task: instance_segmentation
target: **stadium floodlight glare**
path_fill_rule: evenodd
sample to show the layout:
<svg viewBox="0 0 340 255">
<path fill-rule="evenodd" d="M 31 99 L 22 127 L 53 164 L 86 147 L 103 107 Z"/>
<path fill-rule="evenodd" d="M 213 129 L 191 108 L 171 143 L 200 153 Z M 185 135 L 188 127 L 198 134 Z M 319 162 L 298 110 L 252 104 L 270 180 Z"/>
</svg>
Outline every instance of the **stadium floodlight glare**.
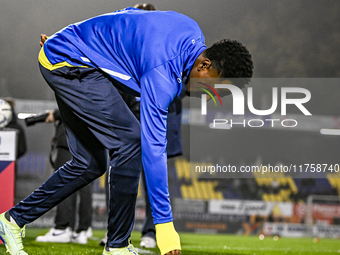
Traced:
<svg viewBox="0 0 340 255">
<path fill-rule="evenodd" d="M 340 129 L 328 129 L 324 128 L 320 130 L 320 133 L 324 135 L 340 135 Z"/>
</svg>

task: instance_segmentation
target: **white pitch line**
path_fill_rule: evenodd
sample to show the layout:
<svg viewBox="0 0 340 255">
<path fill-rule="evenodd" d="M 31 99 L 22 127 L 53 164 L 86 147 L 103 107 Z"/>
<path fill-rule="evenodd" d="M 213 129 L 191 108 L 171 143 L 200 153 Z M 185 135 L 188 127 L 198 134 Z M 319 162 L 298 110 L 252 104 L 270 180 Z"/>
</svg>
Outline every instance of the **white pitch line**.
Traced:
<svg viewBox="0 0 340 255">
<path fill-rule="evenodd" d="M 155 253 L 149 250 L 147 250 L 140 248 L 136 248 L 139 254 L 148 254 L 157 255 L 157 253 Z"/>
<path fill-rule="evenodd" d="M 297 252 L 304 252 L 309 251 L 311 254 L 323 252 L 323 254 L 330 253 L 334 253 L 334 250 L 322 250 L 318 249 L 310 250 L 309 248 L 305 248 L 296 250 L 297 249 L 283 248 L 275 248 L 265 247 L 259 248 L 261 247 L 256 248 L 250 247 L 234 247 L 224 246 L 223 248 L 210 246 L 190 245 L 186 245 L 185 248 L 188 249 L 188 248 L 207 250 L 212 250 L 216 251 L 217 249 L 220 250 L 228 250 L 247 251 L 278 251 Z M 340 249 L 336 252 L 340 253 Z"/>
</svg>

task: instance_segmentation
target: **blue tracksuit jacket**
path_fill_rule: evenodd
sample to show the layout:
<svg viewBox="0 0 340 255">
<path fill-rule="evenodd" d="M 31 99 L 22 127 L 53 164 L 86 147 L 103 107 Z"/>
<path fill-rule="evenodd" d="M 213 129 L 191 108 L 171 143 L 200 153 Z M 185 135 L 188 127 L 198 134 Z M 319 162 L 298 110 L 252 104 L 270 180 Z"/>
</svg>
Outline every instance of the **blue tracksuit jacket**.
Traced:
<svg viewBox="0 0 340 255">
<path fill-rule="evenodd" d="M 171 11 L 145 11 L 133 8 L 126 9 L 98 16 L 69 26 L 58 32 L 49 38 L 44 45 L 44 51 L 47 58 L 53 65 L 63 62 L 73 66 L 90 66 L 104 71 L 121 84 L 126 91 L 136 95 L 140 95 L 141 105 L 141 130 L 142 158 L 146 176 L 148 190 L 155 224 L 172 221 L 172 215 L 168 192 L 166 154 L 166 125 L 168 105 L 180 94 L 182 87 L 182 80 L 188 76 L 196 58 L 205 50 L 204 37 L 200 28 L 195 21 L 184 15 Z"/>
</svg>

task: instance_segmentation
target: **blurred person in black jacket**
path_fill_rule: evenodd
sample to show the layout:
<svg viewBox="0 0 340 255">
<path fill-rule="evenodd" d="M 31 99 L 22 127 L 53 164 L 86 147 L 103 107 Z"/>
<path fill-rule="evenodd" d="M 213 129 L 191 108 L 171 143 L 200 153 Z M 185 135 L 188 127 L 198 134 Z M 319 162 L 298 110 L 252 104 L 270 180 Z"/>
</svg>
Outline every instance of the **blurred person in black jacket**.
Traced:
<svg viewBox="0 0 340 255">
<path fill-rule="evenodd" d="M 24 155 L 27 150 L 26 137 L 24 129 L 18 122 L 18 119 L 14 108 L 15 104 L 14 99 L 10 98 L 5 98 L 5 101 L 11 106 L 12 110 L 12 118 L 9 124 L 6 125 L 6 128 L 10 128 L 14 129 L 18 131 L 18 135 L 17 152 L 17 159 Z"/>
<path fill-rule="evenodd" d="M 92 219 L 92 184 L 89 184 L 63 201 L 57 206 L 57 210 L 55 218 L 55 224 L 54 228 L 51 228 L 48 233 L 42 236 L 38 236 L 36 239 L 37 242 L 47 242 L 66 243 L 71 242 L 83 244 L 87 244 L 87 239 L 92 236 L 92 231 L 91 227 Z M 50 156 L 50 161 L 55 171 L 59 169 L 67 161 L 71 160 L 72 156 L 68 147 L 65 129 L 60 116 L 59 110 L 48 111 L 48 115 L 45 121 L 47 123 L 53 122 L 55 125 L 55 134 L 52 140 Z M 79 195 L 78 218 L 78 226 L 76 231 L 75 229 L 76 225 L 77 203 L 77 198 Z"/>
</svg>

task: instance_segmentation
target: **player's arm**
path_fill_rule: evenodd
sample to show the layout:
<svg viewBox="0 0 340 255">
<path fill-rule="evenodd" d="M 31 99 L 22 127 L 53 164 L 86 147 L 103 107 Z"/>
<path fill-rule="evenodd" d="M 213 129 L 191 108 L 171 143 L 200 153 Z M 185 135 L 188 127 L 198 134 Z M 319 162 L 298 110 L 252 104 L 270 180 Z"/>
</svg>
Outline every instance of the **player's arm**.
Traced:
<svg viewBox="0 0 340 255">
<path fill-rule="evenodd" d="M 147 188 L 156 230 L 156 235 L 157 243 L 162 255 L 167 254 L 180 254 L 180 239 L 174 227 L 168 190 L 167 167 L 166 142 L 166 131 L 167 109 L 177 92 L 177 84 L 173 84 L 173 79 L 167 76 L 163 66 L 150 71 L 141 78 L 141 128 L 142 156 L 146 180 Z"/>
</svg>

